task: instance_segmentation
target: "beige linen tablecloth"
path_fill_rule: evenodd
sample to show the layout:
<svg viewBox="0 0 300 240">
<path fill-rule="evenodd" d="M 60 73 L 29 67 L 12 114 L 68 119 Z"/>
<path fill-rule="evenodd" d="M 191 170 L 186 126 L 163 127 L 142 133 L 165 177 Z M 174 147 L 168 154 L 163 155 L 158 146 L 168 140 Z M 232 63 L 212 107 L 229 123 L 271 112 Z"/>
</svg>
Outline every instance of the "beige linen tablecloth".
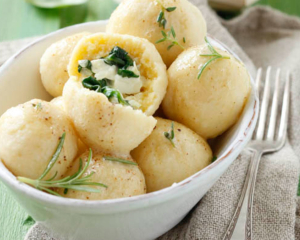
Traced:
<svg viewBox="0 0 300 240">
<path fill-rule="evenodd" d="M 291 71 L 292 77 L 291 113 L 290 113 L 288 134 L 289 139 L 282 151 L 264 156 L 259 167 L 254 203 L 254 224 L 253 228 L 255 240 L 287 240 L 300 239 L 300 207 L 296 212 L 297 204 L 296 194 L 299 175 L 299 161 L 298 157 L 300 153 L 300 65 L 300 20 L 286 15 L 266 7 L 254 7 L 246 11 L 240 16 L 230 21 L 220 20 L 208 7 L 205 0 L 192 0 L 192 2 L 200 8 L 206 19 L 209 33 L 223 42 L 240 56 L 253 76 L 256 72 L 256 67 L 265 67 L 269 65 Z M 221 178 L 179 225 L 158 239 L 161 240 L 214 240 L 221 239 L 233 215 L 244 180 L 250 157 L 250 152 L 244 151 Z M 9 56 L 29 40 L 14 42 L 8 42 L 0 44 L 0 64 Z M 49 240 L 53 238 L 39 225 L 35 225 L 27 235 L 27 240 Z"/>
</svg>

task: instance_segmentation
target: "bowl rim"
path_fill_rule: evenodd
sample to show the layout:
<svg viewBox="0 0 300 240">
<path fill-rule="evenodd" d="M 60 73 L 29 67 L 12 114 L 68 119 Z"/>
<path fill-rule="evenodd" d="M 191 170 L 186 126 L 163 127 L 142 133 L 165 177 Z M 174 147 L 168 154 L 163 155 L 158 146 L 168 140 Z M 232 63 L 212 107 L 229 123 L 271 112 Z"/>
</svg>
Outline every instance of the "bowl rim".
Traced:
<svg viewBox="0 0 300 240">
<path fill-rule="evenodd" d="M 249 73 L 251 80 L 251 92 L 247 103 L 242 111 L 246 111 L 247 104 L 251 107 L 252 117 L 250 118 L 246 128 L 239 130 L 239 132 L 244 131 L 241 138 L 233 140 L 231 147 L 224 152 L 221 157 L 203 169 L 191 176 L 176 184 L 161 190 L 136 196 L 116 199 L 98 200 L 83 200 L 59 197 L 45 193 L 26 184 L 19 182 L 16 178 L 5 166 L 0 159 L 0 168 L 4 169 L 0 173 L 0 179 L 7 185 L 15 189 L 19 192 L 37 200 L 48 203 L 52 205 L 63 206 L 92 208 L 96 206 L 100 207 L 110 205 L 116 206 L 121 204 L 134 203 L 140 202 L 142 205 L 142 201 L 147 204 L 158 196 L 164 196 L 168 199 L 172 196 L 179 194 L 177 190 L 184 186 L 186 187 L 196 182 L 198 178 L 207 172 L 215 168 L 230 158 L 230 155 L 239 155 L 239 149 L 244 148 L 248 141 L 249 141 L 254 130 L 258 115 L 258 97 L 255 88 L 253 79 Z M 36 40 L 24 47 L 7 60 L 0 68 L 0 76 L 10 65 L 16 58 L 25 52 L 30 51 L 33 46 L 49 38 L 54 37 L 64 32 L 72 32 L 73 29 L 100 24 L 107 24 L 108 20 L 101 20 L 92 22 L 78 24 L 57 30 L 46 35 Z M 212 39 L 219 44 L 226 50 L 242 62 L 238 56 L 229 48 L 225 44 L 208 34 L 207 35 L 209 39 Z"/>
</svg>

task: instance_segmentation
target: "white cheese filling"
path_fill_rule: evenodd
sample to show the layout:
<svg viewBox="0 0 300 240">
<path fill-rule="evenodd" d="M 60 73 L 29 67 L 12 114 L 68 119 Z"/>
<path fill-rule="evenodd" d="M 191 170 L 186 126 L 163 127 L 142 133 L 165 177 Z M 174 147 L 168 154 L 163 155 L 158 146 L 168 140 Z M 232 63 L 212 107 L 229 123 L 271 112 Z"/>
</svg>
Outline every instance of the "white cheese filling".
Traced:
<svg viewBox="0 0 300 240">
<path fill-rule="evenodd" d="M 126 69 L 135 73 L 135 74 L 139 76 L 140 77 L 135 78 L 131 77 L 132 78 L 124 77 L 123 77 L 117 74 L 117 70 L 118 70 L 116 66 L 111 66 L 105 63 L 103 59 L 97 59 L 99 60 L 95 60 L 91 61 L 92 65 L 92 72 L 95 73 L 95 78 L 98 80 L 105 78 L 112 80 L 113 86 L 110 86 L 118 90 L 123 94 L 132 94 L 139 93 L 141 88 L 143 84 L 140 74 L 135 62 L 134 61 L 134 66 L 131 66 Z"/>
</svg>

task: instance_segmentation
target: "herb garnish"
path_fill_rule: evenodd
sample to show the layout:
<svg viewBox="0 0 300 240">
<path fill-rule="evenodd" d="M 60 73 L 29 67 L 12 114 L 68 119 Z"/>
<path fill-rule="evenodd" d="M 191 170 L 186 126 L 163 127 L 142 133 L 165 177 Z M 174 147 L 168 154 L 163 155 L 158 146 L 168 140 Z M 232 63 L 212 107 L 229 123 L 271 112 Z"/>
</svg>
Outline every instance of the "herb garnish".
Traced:
<svg viewBox="0 0 300 240">
<path fill-rule="evenodd" d="M 41 102 L 40 102 L 36 104 L 32 104 L 33 107 L 37 110 L 41 110 L 43 108 Z"/>
<path fill-rule="evenodd" d="M 175 145 L 173 141 L 175 136 L 174 131 L 174 123 L 172 120 L 171 127 L 171 128 L 169 132 L 164 132 L 164 136 L 170 141 L 174 148 L 175 146 Z"/>
<path fill-rule="evenodd" d="M 167 21 L 165 17 L 165 11 L 170 12 L 174 11 L 175 9 L 176 11 L 176 7 L 171 7 L 165 8 L 160 1 L 157 0 L 157 1 L 160 5 L 161 7 L 161 11 L 160 11 L 158 16 L 157 19 L 158 24 L 159 22 L 159 27 L 163 27 L 165 29 Z"/>
<path fill-rule="evenodd" d="M 212 162 L 216 161 L 217 160 L 217 156 L 213 156 L 212 158 Z"/>
<path fill-rule="evenodd" d="M 82 84 L 84 87 L 97 92 L 101 92 L 101 89 L 109 84 L 108 83 L 108 82 L 112 81 L 106 78 L 105 78 L 101 80 L 97 80 L 97 79 L 91 76 L 84 79 L 83 78 Z"/>
<path fill-rule="evenodd" d="M 86 186 L 98 186 L 108 188 L 105 184 L 94 182 L 89 181 L 94 172 L 92 172 L 88 175 L 82 178 L 80 178 L 86 171 L 90 163 L 92 156 L 92 151 L 90 148 L 89 153 L 88 160 L 85 166 L 82 169 L 82 159 L 80 159 L 80 163 L 78 171 L 72 175 L 59 180 L 52 180 L 57 176 L 57 171 L 49 180 L 42 180 L 49 172 L 52 168 L 56 162 L 62 150 L 66 134 L 67 133 L 63 133 L 60 139 L 57 147 L 55 152 L 50 160 L 48 165 L 42 174 L 38 179 L 32 179 L 24 177 L 16 177 L 21 182 L 26 183 L 38 189 L 49 193 L 58 196 L 62 196 L 56 192 L 51 189 L 54 188 L 59 188 L 70 189 L 78 191 L 82 191 L 99 193 L 100 191 L 99 189 L 88 187 Z"/>
<path fill-rule="evenodd" d="M 78 66 L 78 72 L 80 73 L 83 67 L 84 68 L 85 68 L 91 71 L 92 71 L 92 64 L 90 60 L 80 60 Z"/>
<path fill-rule="evenodd" d="M 105 78 L 101 80 L 97 80 L 93 77 L 91 76 L 89 77 L 84 79 L 82 82 L 83 87 L 84 87 L 97 92 L 102 93 L 110 100 L 113 98 L 115 98 L 118 102 L 119 103 L 123 105 L 130 106 L 129 102 L 123 98 L 122 94 L 117 90 L 108 86 L 108 83 L 113 80 Z"/>
<path fill-rule="evenodd" d="M 172 25 L 171 28 L 169 32 L 167 34 L 165 31 L 161 31 L 163 38 L 162 38 L 155 42 L 156 44 L 167 41 L 170 41 L 171 43 L 167 48 L 167 50 L 170 50 L 174 45 L 178 45 L 180 47 L 184 50 L 185 48 L 178 42 L 176 38 L 176 34 L 174 29 Z"/>
<path fill-rule="evenodd" d="M 117 158 L 111 157 L 107 156 L 102 157 L 106 160 L 119 162 L 125 164 L 133 165 L 137 165 L 137 163 L 132 161 L 127 160 L 119 158 Z"/>
<path fill-rule="evenodd" d="M 218 53 L 210 43 L 207 38 L 206 36 L 205 38 L 205 42 L 206 42 L 209 49 L 211 53 L 212 54 L 202 54 L 199 56 L 208 57 L 212 57 L 206 63 L 202 65 L 199 71 L 197 78 L 199 79 L 202 74 L 204 70 L 209 64 L 215 60 L 220 59 L 230 59 L 230 57 L 226 56 L 224 56 Z"/>
<path fill-rule="evenodd" d="M 137 75 L 132 71 L 124 69 L 118 69 L 117 74 L 123 77 L 133 78 L 137 78 L 140 76 L 138 75 Z"/>
<path fill-rule="evenodd" d="M 115 46 L 111 51 L 108 56 L 102 58 L 106 64 L 110 65 L 110 66 L 114 65 L 118 67 L 118 71 L 117 74 L 123 77 L 133 77 L 135 78 L 140 77 L 133 72 L 134 71 L 127 70 L 127 68 L 134 65 L 133 59 L 131 58 L 125 50 L 117 46 Z"/>
<path fill-rule="evenodd" d="M 101 89 L 101 91 L 110 101 L 112 98 L 116 98 L 118 102 L 119 103 L 126 106 L 130 106 L 129 102 L 123 98 L 122 94 L 117 90 L 113 88 L 111 88 L 107 86 Z"/>
</svg>

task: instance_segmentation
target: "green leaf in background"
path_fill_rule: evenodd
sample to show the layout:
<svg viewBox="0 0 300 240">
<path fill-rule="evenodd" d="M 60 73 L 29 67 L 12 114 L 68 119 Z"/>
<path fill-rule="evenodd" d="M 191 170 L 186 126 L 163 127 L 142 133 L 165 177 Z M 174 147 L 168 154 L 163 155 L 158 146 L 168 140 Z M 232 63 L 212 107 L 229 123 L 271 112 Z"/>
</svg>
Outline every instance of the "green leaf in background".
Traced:
<svg viewBox="0 0 300 240">
<path fill-rule="evenodd" d="M 279 0 L 259 0 L 259 1 L 253 4 L 252 6 L 264 5 L 269 6 L 270 6 L 283 12 L 288 14 L 298 16 L 300 17 L 300 1 L 298 0 L 285 0 L 287 1 Z M 239 15 L 243 12 L 244 9 L 236 11 L 217 11 L 218 15 L 224 19 L 229 20 Z"/>
<path fill-rule="evenodd" d="M 30 216 L 29 216 L 24 220 L 22 225 L 24 226 L 25 225 L 31 226 L 35 224 L 35 220 Z"/>
<path fill-rule="evenodd" d="M 45 9 L 36 7 L 24 0 L 0 0 L 0 19 L 2 23 L 6 22 L 9 18 L 9 24 L 0 24 L 0 41 L 10 40 L 43 35 L 59 29 L 60 28 L 84 22 L 108 19 L 113 11 L 118 5 L 114 0 L 89 0 L 88 3 L 63 8 Z"/>
<path fill-rule="evenodd" d="M 82 5 L 77 5 L 65 8 L 60 9 L 60 15 L 59 13 L 60 21 L 60 28 L 63 28 L 72 25 L 81 23 L 85 21 L 87 15 L 88 9 L 88 5 L 86 4 L 80 4 Z"/>
<path fill-rule="evenodd" d="M 115 1 L 111 0 L 89 0 L 88 3 L 88 12 L 86 20 L 85 19 L 86 22 L 91 21 L 102 20 L 107 19 L 109 18 L 111 14 L 118 5 Z"/>
<path fill-rule="evenodd" d="M 261 0 L 254 4 L 255 5 L 265 5 L 270 6 L 288 14 L 298 16 L 300 17 L 300 1 L 298 0 L 284 0 L 286 1 L 280 0 Z"/>
</svg>

